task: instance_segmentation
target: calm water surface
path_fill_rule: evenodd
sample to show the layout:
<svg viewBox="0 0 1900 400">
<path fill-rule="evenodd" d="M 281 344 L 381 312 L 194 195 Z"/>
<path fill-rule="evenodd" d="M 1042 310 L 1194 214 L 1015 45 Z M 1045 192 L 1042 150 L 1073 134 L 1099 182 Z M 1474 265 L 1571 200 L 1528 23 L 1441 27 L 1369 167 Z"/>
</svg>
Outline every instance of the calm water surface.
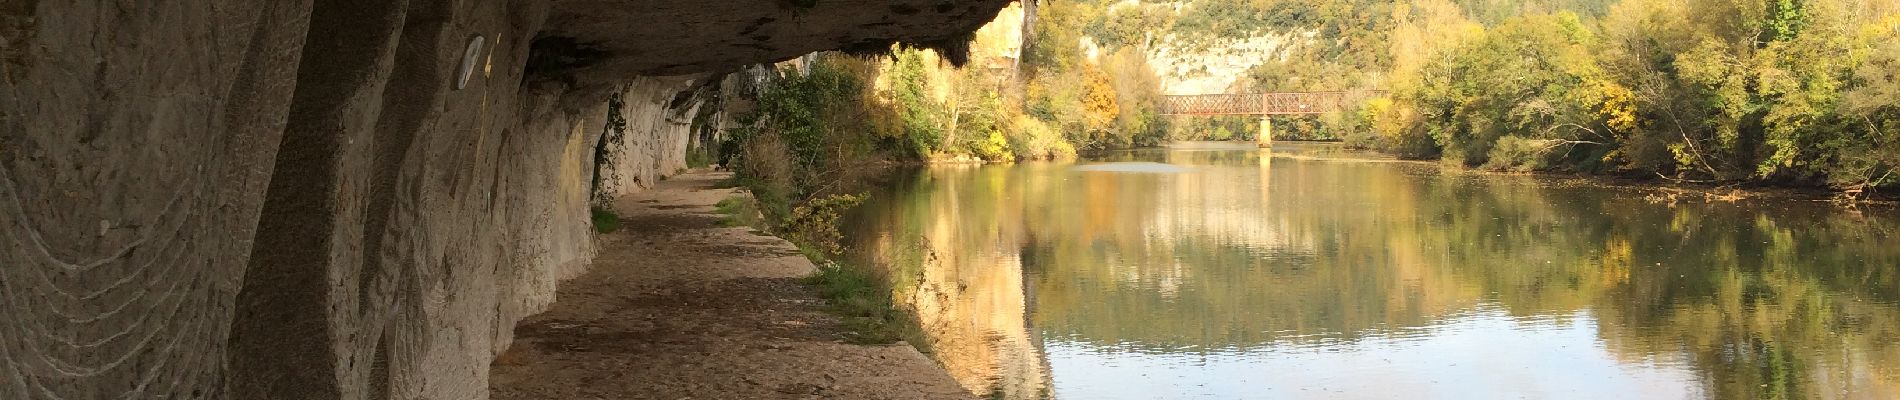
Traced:
<svg viewBox="0 0 1900 400">
<path fill-rule="evenodd" d="M 1652 189 L 1603 187 L 1575 181 L 1446 171 L 1431 165 L 1359 159 L 1324 145 L 1284 145 L 1269 153 L 1241 144 L 1128 152 L 1075 163 L 939 167 L 902 174 L 847 221 L 855 258 L 890 268 L 899 300 L 917 309 L 937 357 L 967 388 L 1007 399 L 1313 398 L 1418 399 L 1696 399 L 1811 398 L 1900 399 L 1900 219 L 1887 210 L 1854 210 L 1813 203 L 1763 200 L 1714 203 Z"/>
</svg>

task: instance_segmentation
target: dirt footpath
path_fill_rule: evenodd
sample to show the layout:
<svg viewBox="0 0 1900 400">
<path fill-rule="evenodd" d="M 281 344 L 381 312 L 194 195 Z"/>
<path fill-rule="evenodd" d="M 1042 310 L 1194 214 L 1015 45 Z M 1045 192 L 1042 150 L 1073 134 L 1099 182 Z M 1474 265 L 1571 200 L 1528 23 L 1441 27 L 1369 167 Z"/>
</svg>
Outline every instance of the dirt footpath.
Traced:
<svg viewBox="0 0 1900 400">
<path fill-rule="evenodd" d="M 491 395 L 501 399 L 974 399 L 930 359 L 906 345 L 866 346 L 843 343 L 838 319 L 824 312 L 822 300 L 797 280 L 811 273 L 815 267 L 783 239 L 757 234 L 747 228 L 720 228 L 713 205 L 734 192 L 713 187 L 728 174 L 696 172 L 662 182 L 660 187 L 621 201 L 622 229 L 602 236 L 600 253 L 589 272 L 562 284 L 551 310 L 520 322 L 512 347 L 496 359 L 491 371 Z"/>
</svg>

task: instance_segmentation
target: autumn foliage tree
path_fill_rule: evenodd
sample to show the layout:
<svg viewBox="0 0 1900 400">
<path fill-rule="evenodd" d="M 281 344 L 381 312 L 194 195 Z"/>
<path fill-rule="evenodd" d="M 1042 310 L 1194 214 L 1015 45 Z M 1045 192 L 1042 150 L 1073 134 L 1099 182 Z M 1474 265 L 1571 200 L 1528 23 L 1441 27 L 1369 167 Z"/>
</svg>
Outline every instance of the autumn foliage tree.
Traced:
<svg viewBox="0 0 1900 400">
<path fill-rule="evenodd" d="M 1110 81 L 1109 75 L 1092 63 L 1085 63 L 1083 69 L 1084 82 L 1082 103 L 1087 129 L 1093 137 L 1099 139 L 1107 135 L 1120 111 L 1120 106 L 1117 102 L 1116 92 Z"/>
</svg>

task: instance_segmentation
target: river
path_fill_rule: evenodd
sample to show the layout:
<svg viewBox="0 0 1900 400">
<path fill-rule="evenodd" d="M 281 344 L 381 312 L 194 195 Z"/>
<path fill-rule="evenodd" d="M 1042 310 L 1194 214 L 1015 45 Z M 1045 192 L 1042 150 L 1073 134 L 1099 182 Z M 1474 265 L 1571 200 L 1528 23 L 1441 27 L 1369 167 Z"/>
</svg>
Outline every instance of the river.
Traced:
<svg viewBox="0 0 1900 400">
<path fill-rule="evenodd" d="M 844 223 L 853 260 L 886 266 L 899 302 L 916 310 L 935 356 L 967 389 L 1005 399 L 1312 398 L 1480 399 L 1485 398 L 1693 399 L 1698 398 L 1900 398 L 1900 220 L 1888 210 L 1861 210 L 1808 201 L 1752 199 L 1727 203 L 1650 188 L 1610 187 L 1581 180 L 1480 173 L 1364 157 L 1324 144 L 1284 144 L 1268 152 L 1243 144 L 1197 144 L 1172 148 L 1130 151 L 1069 163 L 931 167 L 898 174 Z"/>
</svg>

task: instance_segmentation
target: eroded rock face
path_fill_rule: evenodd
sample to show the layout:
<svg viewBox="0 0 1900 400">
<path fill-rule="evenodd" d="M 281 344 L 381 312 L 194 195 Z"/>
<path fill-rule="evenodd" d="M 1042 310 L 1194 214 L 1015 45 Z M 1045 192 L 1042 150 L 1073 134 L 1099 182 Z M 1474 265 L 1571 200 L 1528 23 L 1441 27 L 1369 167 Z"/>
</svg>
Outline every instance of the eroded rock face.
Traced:
<svg viewBox="0 0 1900 400">
<path fill-rule="evenodd" d="M 603 53 L 603 59 L 579 67 L 576 72 L 587 77 L 621 77 L 629 74 L 656 75 L 711 71 L 727 71 L 763 60 L 779 61 L 820 50 L 846 48 L 885 50 L 894 41 L 925 44 L 968 39 L 968 34 L 990 21 L 1009 0 L 775 0 L 721 1 L 716 6 L 707 2 L 664 0 L 556 0 L 544 37 L 567 38 L 585 48 Z"/>
<path fill-rule="evenodd" d="M 604 155 L 609 158 L 601 167 L 597 181 L 602 187 L 598 194 L 615 197 L 652 187 L 663 176 L 673 174 L 688 167 L 685 159 L 692 121 L 700 104 L 688 103 L 680 107 L 671 107 L 674 100 L 682 98 L 681 92 L 688 91 L 714 76 L 696 75 L 697 76 L 647 77 L 632 80 L 622 86 L 621 96 L 624 102 L 616 114 L 625 119 L 624 138 L 616 143 L 605 143 Z"/>
<path fill-rule="evenodd" d="M 310 2 L 225 1 L 92 3 L 88 2 L 7 2 L 0 17 L 0 205 L 0 398 L 107 398 L 160 396 L 213 397 L 222 392 L 224 343 L 231 325 L 233 300 L 244 275 L 258 214 L 290 100 Z"/>
<path fill-rule="evenodd" d="M 897 40 L 935 41 L 974 30 L 1004 5 L 998 0 L 964 2 L 817 0 L 697 2 L 500 0 L 460 2 L 411 0 L 221 1 L 37 1 L 0 4 L 0 230 L 0 398 L 485 398 L 488 363 L 510 341 L 514 322 L 550 304 L 556 283 L 579 274 L 593 254 L 587 203 L 609 96 L 620 90 L 629 129 L 606 167 L 620 178 L 603 182 L 611 193 L 634 191 L 683 166 L 687 129 L 674 115 L 692 116 L 694 104 L 674 104 L 681 91 L 740 65 L 784 59 L 807 51 Z M 468 44 L 476 36 L 484 42 L 466 88 L 455 88 Z"/>
</svg>

